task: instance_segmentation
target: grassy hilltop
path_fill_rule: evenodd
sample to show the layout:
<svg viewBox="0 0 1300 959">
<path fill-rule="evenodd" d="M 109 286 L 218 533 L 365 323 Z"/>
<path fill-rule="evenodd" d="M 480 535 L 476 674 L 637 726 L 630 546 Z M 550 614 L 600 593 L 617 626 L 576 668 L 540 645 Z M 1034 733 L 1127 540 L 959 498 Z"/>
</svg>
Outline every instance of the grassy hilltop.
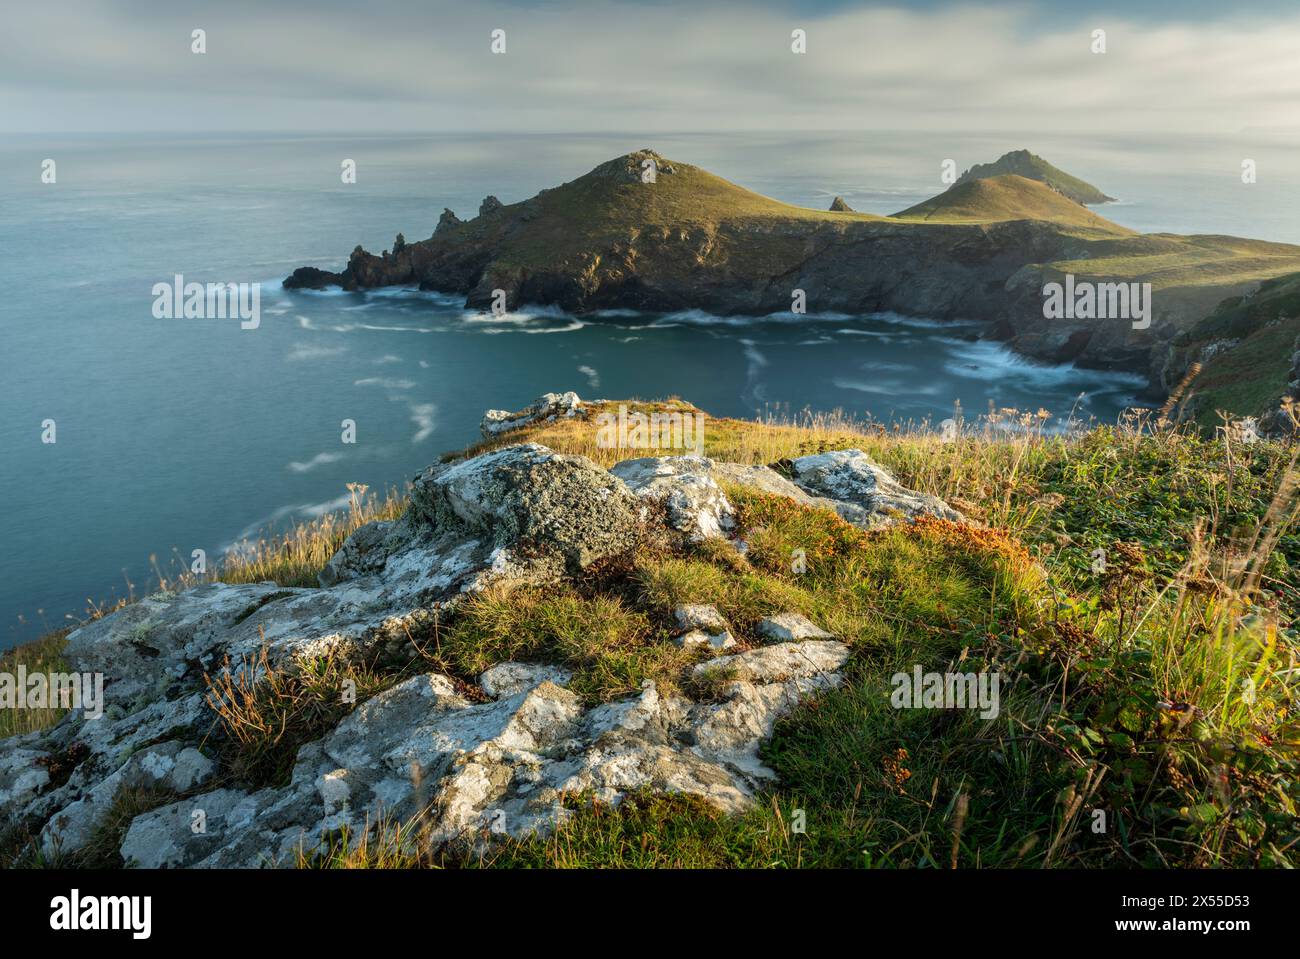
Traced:
<svg viewBox="0 0 1300 959">
<path fill-rule="evenodd" d="M 560 587 L 484 593 L 463 609 L 410 669 L 444 671 L 459 681 L 504 658 L 560 664 L 574 671 L 573 689 L 591 703 L 626 697 L 651 678 L 665 691 L 685 682 L 691 658 L 666 639 L 674 605 L 714 603 L 746 645 L 760 617 L 795 609 L 831 630 L 854 649 L 843 686 L 820 695 L 780 723 L 763 756 L 780 780 L 750 813 L 727 817 L 691 798 L 643 794 L 614 809 L 572 797 L 577 815 L 550 838 L 501 843 L 484 855 L 448 847 L 417 854 L 402 845 L 421 824 L 388 822 L 370 839 L 342 836 L 320 866 L 787 866 L 977 867 L 1296 866 L 1300 839 L 1300 719 L 1294 663 L 1300 644 L 1292 625 L 1300 603 L 1293 452 L 1280 445 L 1213 438 L 1138 420 L 1071 439 L 1042 433 L 1040 416 L 1007 410 L 970 423 L 949 443 L 929 433 L 893 432 L 833 416 L 774 422 L 709 419 L 705 454 L 722 461 L 771 464 L 818 451 L 859 447 L 916 490 L 944 497 L 971 519 L 967 526 L 934 519 L 866 533 L 830 513 L 745 487 L 728 488 L 749 550 L 743 555 L 716 543 L 644 550 L 631 566 L 605 569 Z M 324 661 L 297 678 L 275 673 L 240 695 L 241 710 L 213 712 L 213 737 L 230 777 L 279 767 L 337 718 L 337 664 Z M 306 584 L 347 534 L 368 519 L 400 513 L 402 502 L 390 499 L 299 529 L 222 572 L 226 580 Z M 1003 678 L 1002 713 L 991 723 L 961 711 L 891 709 L 889 677 L 918 663 L 931 670 L 998 670 Z M 449 458 L 528 440 L 610 464 L 630 454 L 598 447 L 587 418 L 529 425 Z M 109 818 L 94 863 L 115 865 L 114 822 L 128 822 L 138 805 Z M 366 696 L 406 673 L 349 673 Z M 5 659 L 49 655 L 57 637 Z M 807 571 L 794 573 L 787 558 L 798 548 L 807 555 Z M 691 410 L 671 401 L 633 408 Z M 1106 550 L 1105 570 L 1094 567 L 1093 550 Z"/>
<path fill-rule="evenodd" d="M 1020 175 L 1009 174 L 976 179 L 956 184 L 948 191 L 894 215 L 897 219 L 933 222 L 996 222 L 1012 220 L 1042 220 L 1069 227 L 1076 227 L 1097 235 L 1132 236 L 1136 233 L 1091 212 L 1078 203 L 1040 183 Z"/>
<path fill-rule="evenodd" d="M 954 187 L 988 178 L 1014 175 L 1041 182 L 1077 204 L 1100 204 L 1114 200 L 1091 184 L 1069 174 L 1027 150 L 1023 149 L 1007 153 L 992 163 L 978 164 L 963 173 L 955 183 Z"/>
</svg>

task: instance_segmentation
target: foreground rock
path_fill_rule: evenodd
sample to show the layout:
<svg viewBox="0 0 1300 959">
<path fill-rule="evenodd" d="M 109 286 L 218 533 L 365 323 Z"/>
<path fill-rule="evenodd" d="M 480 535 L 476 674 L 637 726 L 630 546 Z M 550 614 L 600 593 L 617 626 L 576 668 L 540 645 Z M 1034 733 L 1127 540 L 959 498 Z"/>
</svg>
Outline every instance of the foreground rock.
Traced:
<svg viewBox="0 0 1300 959">
<path fill-rule="evenodd" d="M 905 489 L 885 470 L 876 464 L 863 452 L 851 449 L 806 456 L 793 460 L 792 465 L 795 482 L 805 490 L 840 504 L 836 508 L 844 518 L 857 525 L 870 528 L 888 524 L 892 517 L 901 516 L 911 520 L 922 514 L 959 522 L 963 516 L 937 498 Z"/>
<path fill-rule="evenodd" d="M 759 622 L 758 630 L 759 634 L 769 640 L 780 642 L 801 641 L 809 639 L 834 639 L 833 635 L 817 626 L 809 619 L 798 613 L 782 613 Z"/>
<path fill-rule="evenodd" d="M 681 606 L 674 610 L 674 617 L 682 632 L 676 638 L 676 643 L 686 649 L 703 650 L 715 653 L 732 649 L 738 645 L 726 622 L 715 606 L 694 604 Z"/>
<path fill-rule="evenodd" d="M 926 515 L 961 523 L 963 516 L 938 498 L 908 490 L 860 450 L 846 450 L 799 458 L 791 463 L 792 480 L 770 467 L 719 462 L 703 456 L 650 457 L 623 461 L 611 468 L 637 495 L 665 503 L 670 525 L 694 541 L 734 535 L 737 514 L 721 486 L 728 482 L 789 498 L 804 505 L 832 510 L 848 522 L 865 529 L 875 529 Z"/>
<path fill-rule="evenodd" d="M 669 525 L 694 541 L 724 536 L 735 527 L 735 511 L 711 473 L 714 468 L 713 460 L 700 456 L 675 456 L 642 458 L 622 461 L 611 468 L 611 473 L 623 480 L 632 491 L 645 498 L 662 501 L 666 507 Z"/>
<path fill-rule="evenodd" d="M 330 732 L 299 750 L 288 786 L 251 790 L 221 779 L 211 751 L 213 716 L 204 702 L 204 675 L 254 666 L 263 650 L 270 663 L 288 670 L 327 654 L 352 661 L 409 663 L 413 644 L 453 616 L 464 598 L 483 589 L 558 583 L 637 550 L 649 524 L 667 524 L 656 537 L 735 537 L 735 512 L 720 484 L 741 483 L 831 509 L 867 527 L 925 513 L 955 517 L 942 503 L 905 491 L 858 450 L 796 459 L 790 479 L 766 467 L 730 466 L 699 456 L 631 459 L 607 471 L 590 461 L 528 442 L 428 468 L 413 483 L 408 510 L 400 520 L 369 523 L 353 533 L 329 561 L 316 589 L 210 583 L 176 594 L 159 593 L 74 631 L 65 652 L 72 670 L 104 674 L 106 709 L 97 720 L 74 713 L 50 730 L 0 741 L 0 800 L 9 824 L 31 831 L 48 860 L 84 849 L 125 791 L 149 793 L 158 807 L 133 818 L 120 851 L 126 860 L 142 866 L 289 866 L 346 827 L 354 836 L 382 821 L 399 822 L 427 809 L 415 843 L 549 831 L 571 814 L 563 799 L 579 792 L 610 803 L 641 789 L 695 794 L 727 812 L 743 809 L 771 775 L 757 755 L 776 720 L 804 699 L 838 684 L 850 649 L 797 613 L 774 615 L 759 630 L 769 645 L 743 652 L 716 606 L 690 605 L 676 609 L 677 642 L 714 658 L 695 667 L 692 681 L 709 691 L 697 701 L 647 686 L 635 697 L 590 708 L 568 689 L 569 671 L 540 663 L 500 663 L 479 675 L 477 688 L 437 672 L 410 678 L 360 703 Z M 535 404 L 531 421 L 577 407 L 564 396 Z"/>
<path fill-rule="evenodd" d="M 314 855 L 324 838 L 346 827 L 356 836 L 384 815 L 399 823 L 426 809 L 423 831 L 409 838 L 410 848 L 492 835 L 521 837 L 549 830 L 573 814 L 564 806 L 564 796 L 584 794 L 611 804 L 633 790 L 691 793 L 730 813 L 746 809 L 756 788 L 773 776 L 758 758 L 758 745 L 770 735 L 775 721 L 808 695 L 836 686 L 849 651 L 840 644 L 810 644 L 818 647 L 805 656 L 793 651 L 740 671 L 744 678 L 727 683 L 722 701 L 697 704 L 680 697 L 664 697 L 648 682 L 638 697 L 585 710 L 575 695 L 549 678 L 489 703 L 472 704 L 457 693 L 451 679 L 435 674 L 414 677 L 362 704 L 325 739 L 302 750 L 289 787 L 252 793 L 223 789 L 197 795 L 135 818 L 121 847 L 124 858 L 140 867 L 248 867 L 291 864 Z M 189 828 L 196 810 L 202 811 L 209 828 L 199 836 Z"/>
<path fill-rule="evenodd" d="M 270 583 L 239 585 L 210 583 L 176 594 L 158 593 L 71 633 L 65 655 L 73 670 L 104 675 L 106 709 L 99 719 L 85 719 L 77 712 L 48 732 L 0 741 L 0 794 L 12 819 L 44 825 L 57 813 L 47 841 L 65 853 L 75 852 L 89 834 L 82 821 L 99 815 L 116 794 L 116 785 L 105 793 L 104 784 L 140 785 L 131 753 L 169 738 L 190 746 L 204 741 L 213 720 L 203 703 L 203 675 L 254 667 L 263 649 L 271 663 L 289 668 L 327 654 L 359 661 L 409 660 L 412 640 L 452 613 L 462 597 L 490 586 L 551 583 L 635 547 L 642 519 L 640 501 L 615 477 L 588 460 L 527 444 L 502 448 L 461 463 L 432 466 L 414 481 L 408 513 L 399 521 L 370 523 L 352 534 L 321 574 L 322 589 L 286 588 Z M 196 783 L 172 779 L 160 786 L 186 790 Z"/>
</svg>

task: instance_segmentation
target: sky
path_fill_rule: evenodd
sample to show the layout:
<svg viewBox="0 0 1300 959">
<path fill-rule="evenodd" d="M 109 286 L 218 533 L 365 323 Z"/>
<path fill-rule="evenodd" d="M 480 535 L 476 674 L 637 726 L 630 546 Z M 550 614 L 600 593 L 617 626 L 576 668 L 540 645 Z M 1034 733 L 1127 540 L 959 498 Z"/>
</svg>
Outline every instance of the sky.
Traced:
<svg viewBox="0 0 1300 959">
<path fill-rule="evenodd" d="M 1300 133 L 1300 2 L 1176 2 L 854 3 L 604 2 L 565 0 L 531 3 L 422 0 L 226 2 L 72 0 L 10 6 L 0 38 L 0 133 L 300 131 L 322 132 L 565 131 L 1048 130 L 1116 135 L 1169 131 L 1231 136 L 1246 130 Z M 806 31 L 807 53 L 793 54 L 791 32 Z M 206 32 L 206 53 L 191 52 L 194 29 Z M 492 30 L 505 30 L 505 53 L 492 53 Z M 1106 53 L 1093 53 L 1093 30 L 1105 30 Z"/>
</svg>

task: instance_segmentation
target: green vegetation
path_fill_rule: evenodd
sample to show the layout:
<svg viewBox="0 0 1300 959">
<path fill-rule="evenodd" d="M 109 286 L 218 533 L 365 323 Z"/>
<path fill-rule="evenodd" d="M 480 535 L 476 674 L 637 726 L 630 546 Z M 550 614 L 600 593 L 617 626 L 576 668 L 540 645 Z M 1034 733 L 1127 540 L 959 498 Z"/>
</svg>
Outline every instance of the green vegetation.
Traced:
<svg viewBox="0 0 1300 959">
<path fill-rule="evenodd" d="M 1198 423 L 1209 429 L 1221 424 L 1220 410 L 1239 416 L 1259 416 L 1278 409 L 1281 398 L 1288 394 L 1292 359 L 1300 332 L 1300 273 L 1263 282 L 1255 293 L 1225 300 L 1201 322 L 1175 339 L 1175 347 L 1202 365 L 1189 385 L 1197 398 L 1196 408 Z M 1227 348 L 1205 350 L 1218 342 Z"/>
<path fill-rule="evenodd" d="M 319 519 L 297 523 L 285 531 L 242 544 L 239 552 L 216 572 L 215 578 L 226 583 L 251 583 L 271 581 L 285 587 L 316 587 L 318 575 L 329 559 L 355 529 L 371 521 L 396 519 L 405 509 L 405 498 L 390 489 L 382 499 L 367 495 L 367 487 L 350 483 L 351 503 L 347 511 L 327 514 Z M 183 578 L 164 583 L 164 587 L 174 589 L 194 584 L 193 579 Z"/>
</svg>

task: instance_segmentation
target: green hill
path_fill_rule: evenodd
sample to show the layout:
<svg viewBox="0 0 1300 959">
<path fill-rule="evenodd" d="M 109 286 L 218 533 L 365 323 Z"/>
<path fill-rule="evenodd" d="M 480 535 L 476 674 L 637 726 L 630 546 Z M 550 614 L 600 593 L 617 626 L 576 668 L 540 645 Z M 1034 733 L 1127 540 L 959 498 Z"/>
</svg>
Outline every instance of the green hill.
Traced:
<svg viewBox="0 0 1300 959">
<path fill-rule="evenodd" d="M 955 185 L 947 191 L 894 215 L 898 219 L 957 223 L 966 222 L 992 222 L 1023 219 L 1040 220 L 1097 230 L 1118 235 L 1134 235 L 1132 231 L 1093 213 L 1044 183 L 1018 175 L 1001 175 L 985 179 L 976 179 Z"/>
<path fill-rule="evenodd" d="M 954 188 L 970 182 L 1007 175 L 1014 175 L 1041 182 L 1059 193 L 1080 204 L 1094 204 L 1114 201 L 1096 187 L 1061 170 L 1028 150 L 1023 149 L 1007 153 L 992 163 L 978 164 L 965 171 L 954 184 Z"/>
</svg>

